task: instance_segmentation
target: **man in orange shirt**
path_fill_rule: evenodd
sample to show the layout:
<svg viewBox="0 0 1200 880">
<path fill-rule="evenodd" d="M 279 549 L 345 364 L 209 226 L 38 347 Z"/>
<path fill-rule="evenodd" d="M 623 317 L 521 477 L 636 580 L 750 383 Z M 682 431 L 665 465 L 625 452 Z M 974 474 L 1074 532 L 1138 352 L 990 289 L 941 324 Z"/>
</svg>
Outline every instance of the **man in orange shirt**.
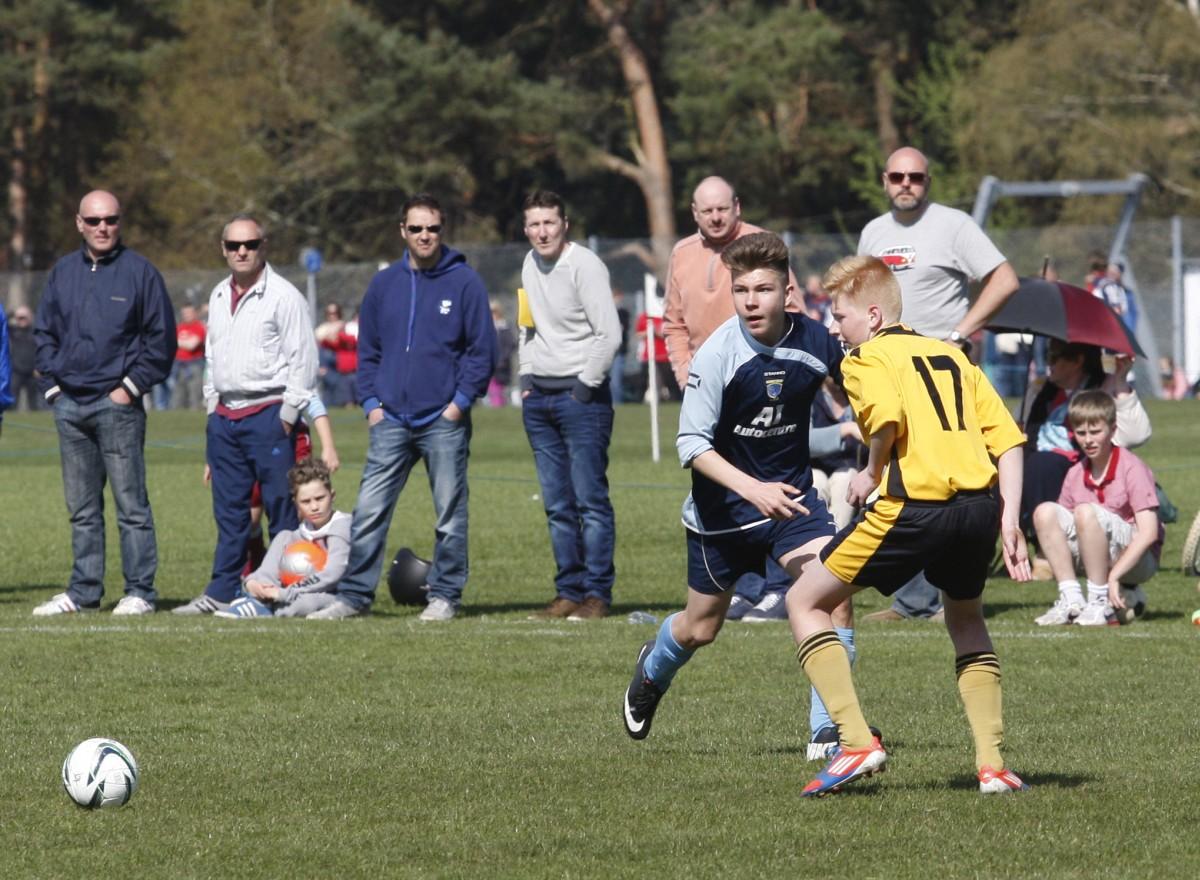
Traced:
<svg viewBox="0 0 1200 880">
<path fill-rule="evenodd" d="M 668 273 L 664 315 L 664 331 L 671 366 L 680 389 L 686 388 L 688 369 L 692 356 L 717 327 L 734 314 L 730 273 L 721 260 L 721 253 L 729 243 L 746 235 L 764 230 L 741 220 L 740 203 L 732 186 L 721 177 L 711 176 L 701 181 L 693 194 L 692 211 L 698 227 L 696 233 L 678 242 L 672 251 Z M 801 311 L 794 298 L 789 297 L 787 311 Z M 789 269 L 789 282 L 796 291 L 802 289 Z"/>
</svg>

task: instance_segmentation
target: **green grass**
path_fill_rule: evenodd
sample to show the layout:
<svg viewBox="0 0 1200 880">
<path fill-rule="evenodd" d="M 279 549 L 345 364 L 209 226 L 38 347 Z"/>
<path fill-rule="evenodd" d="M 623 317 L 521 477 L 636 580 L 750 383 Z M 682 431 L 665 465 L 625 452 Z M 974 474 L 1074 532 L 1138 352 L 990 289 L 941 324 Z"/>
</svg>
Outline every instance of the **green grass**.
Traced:
<svg viewBox="0 0 1200 880">
<path fill-rule="evenodd" d="M 49 415 L 9 414 L 0 441 L 4 509 L 0 517 L 0 733 L 5 782 L 0 815 L 0 877 L 600 877 L 621 876 L 922 878 L 937 877 L 1186 877 L 1199 873 L 1200 758 L 1193 701 L 1200 692 L 1200 632 L 1187 621 L 1200 598 L 1178 568 L 1179 549 L 1200 497 L 1194 438 L 1200 404 L 1153 404 L 1155 436 L 1143 451 L 1182 512 L 1168 532 L 1164 571 L 1150 584 L 1151 614 L 1121 630 L 1044 632 L 1030 622 L 1053 599 L 1053 586 L 995 581 L 986 593 L 992 630 L 1003 662 L 1009 763 L 1035 787 L 1025 796 L 982 799 L 974 789 L 971 745 L 953 680 L 953 651 L 940 626 L 863 624 L 857 677 L 866 713 L 894 747 L 889 773 L 834 798 L 808 803 L 797 796 L 815 768 L 804 761 L 808 692 L 783 625 L 732 625 L 678 677 L 647 742 L 633 744 L 623 733 L 617 709 L 637 648 L 652 630 L 623 620 L 632 609 L 666 612 L 683 601 L 684 545 L 678 513 L 687 483 L 672 454 L 674 409 L 663 412 L 664 461 L 650 463 L 646 409 L 626 406 L 619 415 L 610 471 L 619 531 L 615 617 L 591 624 L 529 623 L 527 613 L 551 599 L 552 566 L 531 458 L 515 411 L 477 411 L 472 464 L 472 574 L 463 617 L 448 625 L 421 625 L 382 591 L 371 618 L 341 622 L 88 617 L 34 620 L 30 608 L 63 586 L 71 563 L 55 433 Z M 203 473 L 203 424 L 197 415 L 155 413 L 147 456 L 160 548 L 162 606 L 190 599 L 205 585 L 215 533 Z M 143 768 L 139 793 L 121 810 L 91 813 L 71 806 L 58 781 L 60 763 L 75 742 L 96 734 L 117 737 L 133 750 Z M 430 493 L 419 469 L 398 505 L 388 552 L 406 543 L 425 555 L 432 545 Z M 336 479 L 341 509 L 351 510 L 366 446 L 362 420 L 347 412 L 335 418 L 344 467 Z M 120 596 L 119 554 L 110 503 L 108 607 Z M 865 593 L 859 611 L 884 607 L 880 596 Z"/>
</svg>

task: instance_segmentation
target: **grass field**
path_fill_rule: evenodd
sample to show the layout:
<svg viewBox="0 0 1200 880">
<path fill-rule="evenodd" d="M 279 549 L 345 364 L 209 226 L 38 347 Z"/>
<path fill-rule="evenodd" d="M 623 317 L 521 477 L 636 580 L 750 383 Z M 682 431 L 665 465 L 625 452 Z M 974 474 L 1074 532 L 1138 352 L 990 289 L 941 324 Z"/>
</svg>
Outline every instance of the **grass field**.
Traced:
<svg viewBox="0 0 1200 880">
<path fill-rule="evenodd" d="M 516 411 L 477 411 L 471 468 L 471 576 L 462 617 L 449 624 L 422 624 L 382 592 L 370 618 L 340 622 L 187 620 L 161 613 L 147 618 L 31 618 L 32 605 L 62 589 L 71 563 L 54 427 L 48 414 L 9 414 L 0 441 L 4 509 L 0 510 L 0 733 L 5 783 L 0 816 L 0 877 L 676 877 L 1193 877 L 1200 873 L 1200 761 L 1195 704 L 1200 688 L 1200 630 L 1187 621 L 1200 598 L 1178 563 L 1183 536 L 1200 502 L 1199 403 L 1152 404 L 1155 436 L 1142 451 L 1180 508 L 1180 522 L 1168 529 L 1164 571 L 1149 585 L 1151 613 L 1133 626 L 1101 631 L 1041 630 L 1031 622 L 1054 598 L 1053 585 L 993 582 L 984 597 L 1003 666 L 1009 762 L 1035 789 L 1022 796 L 983 799 L 975 790 L 970 740 L 954 686 L 952 649 L 940 626 L 924 623 L 862 625 L 857 677 L 868 718 L 883 729 L 892 747 L 890 772 L 835 797 L 808 803 L 797 796 L 815 768 L 804 761 L 808 692 L 784 624 L 733 624 L 678 677 L 645 743 L 627 740 L 617 714 L 636 651 L 652 629 L 624 621 L 631 610 L 668 611 L 683 600 L 684 545 L 678 512 L 688 481 L 673 457 L 674 409 L 663 412 L 664 461 L 650 463 L 645 408 L 628 406 L 619 412 L 610 473 L 619 524 L 615 616 L 595 623 L 536 624 L 525 617 L 552 597 L 549 543 L 530 455 Z M 154 413 L 148 443 L 150 486 L 159 537 L 161 608 L 181 604 L 205 585 L 215 534 L 203 471 L 203 422 L 197 414 Z M 60 789 L 60 763 L 75 742 L 100 734 L 127 743 L 142 764 L 141 788 L 128 807 L 95 813 L 74 808 Z M 388 546 L 430 551 L 432 513 L 424 474 L 417 471 L 398 508 Z M 351 510 L 366 448 L 363 421 L 347 412 L 334 418 L 344 468 L 336 478 L 340 509 Z M 107 609 L 121 596 L 119 555 L 110 503 Z M 880 609 L 884 601 L 868 592 L 858 609 Z"/>
</svg>

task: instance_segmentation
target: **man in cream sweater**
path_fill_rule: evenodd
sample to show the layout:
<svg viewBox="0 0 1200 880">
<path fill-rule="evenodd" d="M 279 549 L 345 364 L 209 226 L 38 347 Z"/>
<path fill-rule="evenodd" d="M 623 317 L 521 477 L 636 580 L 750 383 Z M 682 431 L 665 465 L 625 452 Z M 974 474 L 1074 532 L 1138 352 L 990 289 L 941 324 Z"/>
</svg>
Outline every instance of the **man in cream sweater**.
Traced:
<svg viewBox="0 0 1200 880">
<path fill-rule="evenodd" d="M 613 426 L 613 407 L 608 375 L 622 336 L 607 268 L 592 251 L 567 239 L 568 223 L 562 198 L 550 191 L 535 191 L 524 203 L 524 229 L 532 247 L 523 264 L 522 277 L 525 300 L 519 337 L 519 368 L 524 426 L 534 454 L 556 566 L 556 598 L 534 617 L 581 620 L 605 617 L 611 604 L 614 579 L 615 520 L 607 483 L 608 450 Z"/>
</svg>

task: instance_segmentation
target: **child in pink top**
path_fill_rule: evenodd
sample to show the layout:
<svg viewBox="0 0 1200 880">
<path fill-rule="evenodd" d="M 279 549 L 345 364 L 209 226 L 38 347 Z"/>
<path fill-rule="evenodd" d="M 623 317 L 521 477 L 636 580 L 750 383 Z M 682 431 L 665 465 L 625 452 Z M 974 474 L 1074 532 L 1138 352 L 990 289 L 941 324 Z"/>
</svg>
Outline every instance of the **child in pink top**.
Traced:
<svg viewBox="0 0 1200 880">
<path fill-rule="evenodd" d="M 1067 421 L 1084 456 L 1067 472 L 1058 502 L 1044 502 L 1034 510 L 1033 519 L 1040 545 L 1058 583 L 1059 597 L 1053 606 L 1034 621 L 1040 625 L 1074 624 L 1088 626 L 1112 625 L 1133 620 L 1133 612 L 1144 608 L 1145 596 L 1140 586 L 1157 572 L 1164 532 L 1157 516 L 1158 502 L 1152 470 L 1132 452 L 1113 445 L 1116 421 L 1115 400 L 1104 391 L 1092 390 L 1076 394 L 1070 402 Z M 1076 573 L 1081 570 L 1087 575 L 1086 602 Z"/>
</svg>

